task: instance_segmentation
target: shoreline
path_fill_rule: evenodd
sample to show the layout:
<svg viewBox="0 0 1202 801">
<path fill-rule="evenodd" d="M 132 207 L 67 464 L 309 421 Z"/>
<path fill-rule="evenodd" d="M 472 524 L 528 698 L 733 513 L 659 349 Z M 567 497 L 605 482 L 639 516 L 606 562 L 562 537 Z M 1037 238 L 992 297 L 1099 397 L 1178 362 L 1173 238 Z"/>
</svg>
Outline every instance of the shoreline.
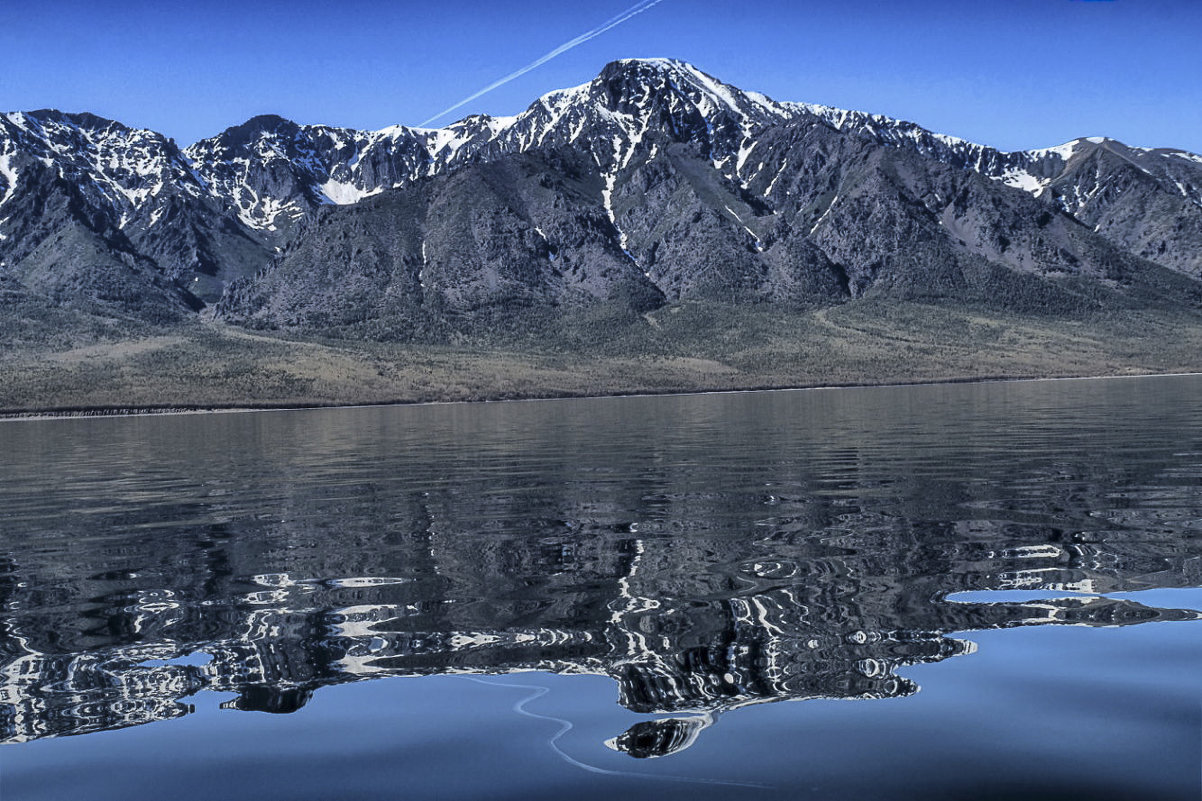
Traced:
<svg viewBox="0 0 1202 801">
<path fill-rule="evenodd" d="M 539 395 L 452 400 L 395 400 L 365 403 L 239 404 L 198 406 L 124 407 L 116 406 L 72 407 L 38 410 L 0 410 L 0 423 L 92 419 L 250 413 L 259 412 L 291 412 L 320 410 L 386 408 L 418 406 L 535 402 L 620 398 L 686 397 L 691 396 L 775 392 L 793 392 L 852 389 L 868 389 L 951 385 L 1156 378 L 1202 376 L 1200 372 L 1106 374 L 1078 376 L 995 376 L 883 382 L 855 382 L 780 386 L 770 385 L 728 389 L 711 389 L 613 392 L 609 393 Z"/>
</svg>

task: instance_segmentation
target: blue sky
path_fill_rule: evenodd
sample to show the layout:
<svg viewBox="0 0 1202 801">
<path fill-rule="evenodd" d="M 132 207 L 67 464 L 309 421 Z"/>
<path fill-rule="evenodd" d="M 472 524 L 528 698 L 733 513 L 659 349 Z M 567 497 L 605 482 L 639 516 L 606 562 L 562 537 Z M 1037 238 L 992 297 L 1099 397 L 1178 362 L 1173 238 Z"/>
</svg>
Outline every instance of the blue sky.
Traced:
<svg viewBox="0 0 1202 801">
<path fill-rule="evenodd" d="M 782 99 L 823 103 L 910 119 L 937 131 L 1008 149 L 1053 145 L 1078 136 L 1109 135 L 1135 145 L 1180 147 L 1202 153 L 1202 1 L 1186 0 L 663 0 L 660 4 L 468 105 L 440 123 L 474 112 L 514 114 L 544 92 L 589 81 L 610 59 L 662 55 L 686 60 L 728 82 Z M 277 113 L 301 122 L 375 128 L 397 123 L 414 125 L 627 8 L 634 0 L 576 2 L 438 0 L 434 2 L 162 0 L 150 1 L 6 0 L 0 4 L 0 110 L 49 108 L 96 113 L 166 133 L 184 145 L 260 113 Z"/>
</svg>

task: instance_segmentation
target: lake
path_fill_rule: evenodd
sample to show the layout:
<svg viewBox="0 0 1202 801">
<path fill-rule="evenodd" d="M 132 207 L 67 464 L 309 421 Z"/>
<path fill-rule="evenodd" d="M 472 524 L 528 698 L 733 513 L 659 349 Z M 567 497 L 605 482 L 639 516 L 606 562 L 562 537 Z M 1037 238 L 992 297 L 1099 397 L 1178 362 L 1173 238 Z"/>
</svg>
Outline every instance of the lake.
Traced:
<svg viewBox="0 0 1202 801">
<path fill-rule="evenodd" d="M 834 799 L 1189 799 L 1202 792 L 1202 377 L 1164 377 L 252 413 L 0 422 L 0 796 L 6 801 L 45 799 Z"/>
</svg>

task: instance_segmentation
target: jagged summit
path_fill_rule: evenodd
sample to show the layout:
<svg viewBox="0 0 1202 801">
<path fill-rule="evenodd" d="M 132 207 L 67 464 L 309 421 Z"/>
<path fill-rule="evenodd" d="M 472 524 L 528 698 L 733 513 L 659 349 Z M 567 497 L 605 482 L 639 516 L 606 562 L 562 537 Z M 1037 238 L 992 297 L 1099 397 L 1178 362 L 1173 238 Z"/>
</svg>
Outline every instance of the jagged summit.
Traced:
<svg viewBox="0 0 1202 801">
<path fill-rule="evenodd" d="M 774 102 L 760 93 L 750 93 L 725 83 L 682 60 L 663 58 L 625 59 L 611 62 L 604 67 L 595 83 L 613 88 L 623 87 L 642 105 L 677 92 L 708 104 L 712 111 L 734 111 L 751 116 L 766 114 L 776 117 L 789 116 L 790 107 Z"/>
<path fill-rule="evenodd" d="M 29 112 L 6 115 L 10 120 L 19 125 L 24 125 L 31 122 L 35 124 L 43 124 L 47 122 L 54 122 L 76 126 L 80 128 L 99 129 L 114 127 L 126 130 L 135 130 L 119 122 L 88 112 L 66 112 L 58 109 L 46 108 Z"/>
<path fill-rule="evenodd" d="M 294 136 L 301 126 L 290 120 L 275 114 L 264 114 L 255 116 L 238 125 L 230 127 L 215 137 L 235 146 L 248 143 L 257 137 L 267 134 Z"/>
</svg>

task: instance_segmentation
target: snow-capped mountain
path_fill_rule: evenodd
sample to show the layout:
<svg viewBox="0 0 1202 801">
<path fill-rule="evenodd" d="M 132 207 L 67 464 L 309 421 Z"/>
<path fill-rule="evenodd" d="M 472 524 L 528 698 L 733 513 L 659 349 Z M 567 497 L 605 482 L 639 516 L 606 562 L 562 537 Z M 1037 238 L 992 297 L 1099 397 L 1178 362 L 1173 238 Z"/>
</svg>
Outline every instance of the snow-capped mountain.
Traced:
<svg viewBox="0 0 1202 801">
<path fill-rule="evenodd" d="M 515 303 L 542 305 L 639 298 L 635 305 L 700 297 L 827 302 L 874 293 L 963 297 L 1028 296 L 1011 286 L 1016 276 L 1103 278 L 1111 287 L 1150 282 L 1161 290 L 1187 295 L 1202 272 L 1202 157 L 1179 150 L 1134 148 L 1106 138 L 1079 139 L 1053 148 L 1007 153 L 882 116 L 803 103 L 779 102 L 723 83 L 688 64 L 664 58 L 611 62 L 588 84 L 547 94 L 514 117 L 471 116 L 439 130 L 394 126 L 376 132 L 298 124 L 273 116 L 257 117 L 182 151 L 162 135 L 94 117 L 48 111 L 0 115 L 0 271 L 32 291 L 113 300 L 97 288 L 118 273 L 127 307 L 150 285 L 180 310 L 218 301 L 229 318 L 268 325 L 329 326 L 436 309 L 467 311 Z M 1045 303 L 1060 290 L 1045 281 L 1033 296 Z M 1192 279 L 1180 286 L 1159 267 Z"/>
<path fill-rule="evenodd" d="M 915 124 L 882 116 L 806 103 L 780 102 L 724 84 L 687 63 L 666 59 L 632 59 L 611 63 L 590 83 L 544 95 L 518 116 L 498 118 L 476 115 L 437 130 L 393 126 L 376 132 L 298 125 L 276 117 L 260 117 L 190 147 L 185 151 L 200 176 L 252 226 L 264 229 L 302 215 L 320 203 L 348 204 L 476 160 L 543 147 L 572 145 L 584 148 L 606 171 L 616 171 L 668 141 L 694 141 L 726 176 L 749 185 L 770 168 L 776 174 L 783 165 L 761 157 L 752 158 L 760 131 L 767 127 L 815 118 L 841 131 L 870 137 L 883 144 L 907 148 L 1040 196 L 1063 176 L 1072 160 L 1101 149 L 1116 153 L 1197 206 L 1202 206 L 1202 157 L 1179 150 L 1133 148 L 1106 138 L 1079 139 L 1054 148 L 1008 152 L 928 131 Z M 1065 211 L 1077 213 L 1096 186 L 1056 195 Z"/>
<path fill-rule="evenodd" d="M 179 192 L 198 198 L 209 191 L 194 174 L 191 163 L 169 139 L 152 131 L 135 129 L 88 114 L 67 114 L 50 110 L 0 115 L 0 207 L 14 200 L 22 174 L 40 167 L 52 168 L 59 177 L 76 185 L 88 204 L 111 215 L 111 223 L 122 228 L 143 214 L 155 222 L 161 219 L 168 198 Z"/>
<path fill-rule="evenodd" d="M 316 125 L 302 126 L 276 116 L 261 116 L 187 148 L 186 155 L 212 192 L 250 228 L 272 234 L 288 230 L 291 224 L 323 204 L 352 204 L 394 186 L 401 186 L 428 172 L 429 157 L 421 137 L 402 127 L 374 133 Z"/>
<path fill-rule="evenodd" d="M 0 264 L 25 264 L 26 273 L 52 273 L 28 280 L 38 285 L 70 283 L 81 277 L 70 275 L 116 259 L 160 284 L 177 283 L 171 293 L 199 296 L 215 301 L 228 279 L 254 272 L 266 259 L 266 248 L 247 232 L 231 225 L 225 202 L 214 194 L 173 141 L 155 132 L 131 128 L 93 115 L 42 111 L 0 115 Z M 83 247 L 91 256 L 64 258 L 74 247 Z M 131 285 L 120 292 L 136 296 L 139 290 Z M 184 306 L 196 304 L 194 298 L 184 298 Z M 71 240 L 54 242 L 56 233 Z"/>
</svg>

